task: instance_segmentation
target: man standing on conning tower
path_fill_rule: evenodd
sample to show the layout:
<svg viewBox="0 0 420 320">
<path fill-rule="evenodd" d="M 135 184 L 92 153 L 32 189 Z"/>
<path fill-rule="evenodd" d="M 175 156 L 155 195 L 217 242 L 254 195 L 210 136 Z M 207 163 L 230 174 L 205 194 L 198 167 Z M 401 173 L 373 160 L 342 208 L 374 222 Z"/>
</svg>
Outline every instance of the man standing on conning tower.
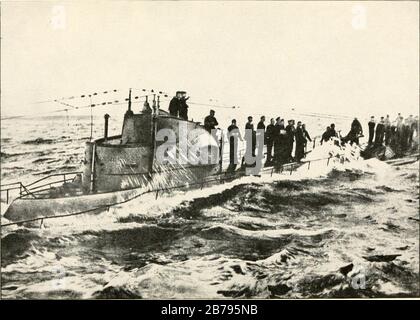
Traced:
<svg viewBox="0 0 420 320">
<path fill-rule="evenodd" d="M 181 96 L 179 104 L 179 117 L 185 120 L 188 120 L 188 104 L 185 102 L 190 98 L 185 95 L 188 94 L 184 91 L 182 91 L 180 92 Z"/>
<path fill-rule="evenodd" d="M 171 116 L 173 116 L 178 117 L 178 116 L 180 109 L 182 93 L 181 91 L 177 91 L 175 96 L 171 99 L 169 106 L 169 112 Z"/>
</svg>

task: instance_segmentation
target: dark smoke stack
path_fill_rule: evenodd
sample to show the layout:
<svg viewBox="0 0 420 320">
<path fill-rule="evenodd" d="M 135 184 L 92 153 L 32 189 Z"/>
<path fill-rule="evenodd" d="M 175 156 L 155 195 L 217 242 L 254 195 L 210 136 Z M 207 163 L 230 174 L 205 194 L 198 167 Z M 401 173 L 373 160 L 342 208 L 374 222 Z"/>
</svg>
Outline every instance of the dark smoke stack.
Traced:
<svg viewBox="0 0 420 320">
<path fill-rule="evenodd" d="M 129 96 L 128 107 L 128 111 L 131 112 L 131 87 L 129 90 Z"/>
<path fill-rule="evenodd" d="M 108 121 L 110 116 L 108 115 L 110 114 L 105 114 L 104 116 L 105 120 L 104 135 L 104 140 L 106 141 L 108 137 Z"/>
<path fill-rule="evenodd" d="M 131 96 L 131 87 L 129 90 L 128 106 L 128 108 L 125 114 L 125 117 L 130 116 L 134 115 L 133 114 L 133 111 L 131 109 L 131 103 L 132 105 Z"/>
</svg>

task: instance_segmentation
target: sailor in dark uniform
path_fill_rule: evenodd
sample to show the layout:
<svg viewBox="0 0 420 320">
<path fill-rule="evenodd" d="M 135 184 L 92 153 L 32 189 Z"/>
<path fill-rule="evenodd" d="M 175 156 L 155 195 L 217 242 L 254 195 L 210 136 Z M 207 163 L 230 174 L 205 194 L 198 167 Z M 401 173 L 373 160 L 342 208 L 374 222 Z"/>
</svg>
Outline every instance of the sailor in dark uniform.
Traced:
<svg viewBox="0 0 420 320">
<path fill-rule="evenodd" d="M 378 146 L 382 146 L 384 138 L 385 130 L 385 122 L 384 117 L 381 117 L 381 119 L 379 123 L 378 123 L 376 127 L 375 138 L 375 145 Z"/>
<path fill-rule="evenodd" d="M 279 117 L 276 119 L 276 123 L 274 131 L 274 156 L 275 164 L 277 165 L 281 165 L 287 162 L 287 140 L 285 128 L 284 124 L 284 120 Z"/>
<path fill-rule="evenodd" d="M 272 154 L 275 136 L 275 122 L 273 118 L 270 120 L 270 124 L 267 127 L 265 139 L 267 147 L 267 156 L 266 165 L 270 165 L 272 161 L 273 157 L 273 154 Z"/>
<path fill-rule="evenodd" d="M 289 120 L 285 130 L 286 130 L 287 142 L 287 153 L 288 161 L 294 160 L 293 159 L 292 154 L 295 137 L 295 133 L 294 120 Z"/>
<path fill-rule="evenodd" d="M 205 117 L 204 122 L 204 127 L 210 134 L 211 132 L 211 131 L 216 129 L 216 127 L 218 124 L 217 120 L 215 117 L 215 112 L 214 110 L 210 110 L 210 114 L 209 115 Z"/>
<path fill-rule="evenodd" d="M 180 91 L 177 91 L 175 96 L 171 99 L 169 106 L 169 112 L 171 116 L 179 117 L 178 116 L 180 107 L 181 97 L 182 95 Z"/>
<path fill-rule="evenodd" d="M 415 123 L 415 119 L 414 119 L 413 115 L 410 115 L 406 121 L 407 128 L 408 134 L 408 146 L 411 147 L 413 139 L 413 134 L 414 132 L 413 123 Z"/>
<path fill-rule="evenodd" d="M 338 137 L 338 135 L 335 129 L 335 125 L 333 122 L 330 126 L 330 129 L 329 134 L 330 138 L 333 137 Z"/>
<path fill-rule="evenodd" d="M 251 146 L 252 156 L 255 157 L 256 141 L 256 132 L 254 129 L 254 124 L 252 123 L 253 119 L 252 116 L 249 116 L 248 118 L 248 122 L 246 123 L 245 128 L 246 132 L 245 137 L 247 140 L 247 151 L 248 149 L 248 145 L 251 144 Z"/>
<path fill-rule="evenodd" d="M 358 146 L 359 144 L 359 137 L 363 135 L 363 130 L 361 124 L 357 118 L 354 118 L 354 119 L 351 125 L 351 130 L 352 142 L 355 142 Z"/>
<path fill-rule="evenodd" d="M 312 140 L 307 130 L 306 129 L 306 125 L 304 124 L 302 124 L 302 128 L 303 134 L 305 140 L 304 141 L 304 148 L 306 153 L 307 144 L 307 140 L 308 141 L 312 142 Z M 306 155 L 305 153 L 304 158 Z"/>
<path fill-rule="evenodd" d="M 238 139 L 242 140 L 239 129 L 236 124 L 236 121 L 237 120 L 233 119 L 230 126 L 228 128 L 228 135 L 230 150 L 230 162 L 229 166 L 227 170 L 228 172 L 232 172 L 235 170 L 238 163 L 238 157 L 237 153 L 238 145 Z"/>
<path fill-rule="evenodd" d="M 385 144 L 387 147 L 390 143 L 392 134 L 392 126 L 391 122 L 390 117 L 388 114 L 385 119 Z"/>
<path fill-rule="evenodd" d="M 265 121 L 265 116 L 261 116 L 259 123 L 257 125 L 257 134 L 259 138 L 262 134 L 263 141 L 262 139 L 263 143 L 261 146 L 259 144 L 258 147 L 259 149 L 258 154 L 261 154 L 263 158 L 263 150 L 265 143 L 266 145 L 265 129 L 266 127 L 264 123 Z M 257 141 L 259 142 L 260 140 L 258 137 Z M 261 153 L 260 152 L 260 148 L 262 148 Z M 261 158 L 260 160 L 262 160 Z"/>
<path fill-rule="evenodd" d="M 181 96 L 179 104 L 179 117 L 183 119 L 188 120 L 188 106 L 186 102 L 189 98 L 190 97 L 186 97 L 186 93 L 185 91 L 181 91 Z"/>
<path fill-rule="evenodd" d="M 296 138 L 296 144 L 295 157 L 297 162 L 300 162 L 301 159 L 304 158 L 305 152 L 305 148 L 306 140 L 302 126 L 301 121 L 298 121 L 296 130 L 295 134 Z"/>
<path fill-rule="evenodd" d="M 409 145 L 409 138 L 410 134 L 411 126 L 409 118 L 406 118 L 402 126 L 402 143 L 401 141 L 402 150 L 405 151 L 408 149 Z"/>
<path fill-rule="evenodd" d="M 328 142 L 331 137 L 331 128 L 329 126 L 325 129 L 327 130 L 322 134 L 321 139 L 321 144 L 322 146 L 323 142 Z"/>
<path fill-rule="evenodd" d="M 411 133 L 410 140 L 413 141 L 416 132 L 417 137 L 418 139 L 418 117 L 417 115 L 414 119 L 413 117 L 410 125 Z"/>
<path fill-rule="evenodd" d="M 265 116 L 261 116 L 260 121 L 257 126 L 257 129 L 261 129 L 265 131 L 265 123 L 264 125 L 265 120 Z"/>
</svg>

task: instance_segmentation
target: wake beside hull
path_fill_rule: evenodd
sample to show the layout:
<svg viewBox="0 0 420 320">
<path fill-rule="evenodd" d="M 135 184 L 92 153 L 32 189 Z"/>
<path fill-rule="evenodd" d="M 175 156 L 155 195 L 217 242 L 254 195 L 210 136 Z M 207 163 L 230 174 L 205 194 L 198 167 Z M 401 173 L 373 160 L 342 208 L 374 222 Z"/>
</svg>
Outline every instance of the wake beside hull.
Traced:
<svg viewBox="0 0 420 320">
<path fill-rule="evenodd" d="M 112 192 L 63 197 L 59 198 L 32 198 L 28 197 L 18 198 L 13 201 L 6 210 L 4 217 L 9 220 L 15 223 L 26 222 L 39 219 L 63 216 L 74 215 L 85 213 L 91 213 L 105 210 L 110 207 L 116 205 L 132 200 L 145 194 L 167 192 L 173 189 L 183 189 L 187 190 L 196 189 L 234 180 L 246 176 L 245 169 L 230 173 L 224 173 L 202 176 L 202 179 L 185 179 L 184 182 L 167 188 L 156 188 L 142 187 Z M 286 170 L 295 170 L 305 163 L 289 163 Z M 273 167 L 263 168 L 262 172 L 268 173 L 275 171 Z M 216 167 L 208 167 L 208 173 L 216 169 Z M 196 174 L 201 171 L 199 167 L 194 174 Z"/>
<path fill-rule="evenodd" d="M 20 198 L 16 199 L 10 204 L 5 213 L 4 217 L 9 220 L 14 222 L 25 221 L 40 218 L 73 214 L 85 211 L 92 211 L 99 208 L 105 208 L 110 205 L 128 200 L 144 192 L 143 188 L 98 194 L 93 194 L 70 197 L 37 199 L 33 198 Z"/>
</svg>

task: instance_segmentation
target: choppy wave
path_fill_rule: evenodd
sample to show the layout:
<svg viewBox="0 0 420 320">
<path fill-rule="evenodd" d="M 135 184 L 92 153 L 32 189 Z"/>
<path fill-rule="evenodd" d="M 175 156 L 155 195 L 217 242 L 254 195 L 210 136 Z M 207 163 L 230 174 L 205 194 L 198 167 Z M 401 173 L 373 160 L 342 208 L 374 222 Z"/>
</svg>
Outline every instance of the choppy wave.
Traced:
<svg viewBox="0 0 420 320">
<path fill-rule="evenodd" d="M 231 187 L 222 188 L 211 195 L 182 199 L 167 208 L 166 213 L 156 216 L 140 211 L 136 215 L 135 204 L 130 205 L 130 214 L 119 212 L 122 208 L 106 214 L 115 216 L 101 227 L 79 229 L 68 226 L 51 226 L 46 229 L 27 229 L 21 227 L 7 234 L 2 240 L 3 293 L 6 297 L 129 298 L 212 298 L 347 297 L 405 297 L 418 295 L 418 222 L 408 218 L 417 218 L 417 204 L 405 201 L 409 194 L 397 184 L 385 184 L 370 172 L 360 174 L 360 168 L 353 170 L 336 168 L 326 175 L 317 179 L 287 180 L 256 183 L 240 183 Z M 26 279 L 25 274 L 36 272 L 37 281 Z M 356 289 L 359 278 L 364 280 L 364 289 Z M 398 179 L 400 170 L 386 169 Z M 98 223 L 103 217 L 90 218 Z M 63 237 L 63 230 L 70 233 Z M 94 266 L 89 272 L 86 266 Z M 402 239 L 401 232 L 408 236 Z M 384 200 L 391 197 L 391 202 Z"/>
<path fill-rule="evenodd" d="M 305 165 L 292 174 L 270 174 L 259 177 L 247 177 L 201 190 L 177 191 L 161 195 L 155 200 L 154 195 L 142 197 L 94 215 L 85 215 L 48 220 L 42 225 L 3 227 L 2 232 L 2 297 L 7 298 L 270 298 L 357 297 L 413 297 L 419 295 L 419 187 L 418 158 L 405 158 L 400 161 L 387 163 L 372 159 L 365 161 L 343 154 L 328 166 L 323 162 L 311 164 L 311 171 Z M 52 143 L 40 144 L 45 147 L 54 146 L 55 150 L 41 150 L 45 154 L 32 157 L 32 153 L 41 151 L 29 149 L 26 163 L 18 157 L 6 158 L 3 163 L 8 174 L 16 172 L 10 168 L 25 166 L 25 170 L 33 170 L 33 175 L 74 168 L 84 152 L 76 138 L 70 150 Z M 66 139 L 69 135 L 59 132 L 56 139 Z M 314 159 L 320 155 L 313 153 Z"/>
</svg>

